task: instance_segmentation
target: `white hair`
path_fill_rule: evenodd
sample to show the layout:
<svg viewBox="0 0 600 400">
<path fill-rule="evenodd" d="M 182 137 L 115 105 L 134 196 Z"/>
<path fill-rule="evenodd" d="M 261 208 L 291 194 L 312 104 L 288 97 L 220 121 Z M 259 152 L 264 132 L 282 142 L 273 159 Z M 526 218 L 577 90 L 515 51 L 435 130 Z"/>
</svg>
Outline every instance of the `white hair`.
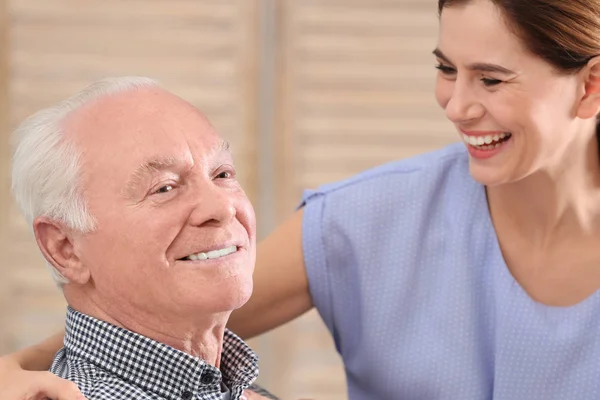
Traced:
<svg viewBox="0 0 600 400">
<path fill-rule="evenodd" d="M 71 140 L 65 140 L 63 128 L 65 119 L 80 108 L 102 97 L 123 92 L 159 86 L 158 82 L 146 77 L 121 77 L 105 79 L 94 83 L 73 96 L 51 107 L 39 111 L 21 123 L 13 133 L 12 191 L 16 201 L 30 227 L 37 217 L 43 216 L 62 223 L 70 228 L 84 233 L 92 231 L 96 228 L 94 217 L 89 212 L 80 182 L 80 153 Z M 69 281 L 48 262 L 46 262 L 51 270 L 53 279 L 60 285 Z"/>
</svg>

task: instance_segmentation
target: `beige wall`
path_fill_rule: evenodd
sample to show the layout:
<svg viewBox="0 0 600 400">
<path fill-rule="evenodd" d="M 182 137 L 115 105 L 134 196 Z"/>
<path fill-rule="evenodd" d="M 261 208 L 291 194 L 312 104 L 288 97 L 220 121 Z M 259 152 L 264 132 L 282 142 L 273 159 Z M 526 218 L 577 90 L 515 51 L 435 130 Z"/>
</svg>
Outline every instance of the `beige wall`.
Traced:
<svg viewBox="0 0 600 400">
<path fill-rule="evenodd" d="M 0 146 L 0 210 L 0 248 L 5 256 L 0 283 L 0 352 L 10 351 L 37 342 L 62 326 L 65 303 L 46 271 L 28 229 L 12 202 L 8 192 L 8 127 L 12 127 L 31 112 L 67 96 L 93 80 L 109 75 L 151 75 L 204 111 L 232 144 L 242 181 L 257 211 L 262 237 L 293 210 L 303 189 L 345 177 L 377 164 L 430 150 L 455 140 L 453 133 L 433 99 L 434 61 L 430 53 L 435 45 L 437 25 L 435 0 L 97 0 L 0 0 L 0 128 L 4 134 Z M 321 400 L 346 399 L 341 363 L 317 314 L 312 312 L 297 321 L 252 341 L 262 360 L 261 382 L 289 400 L 306 394 Z"/>
<path fill-rule="evenodd" d="M 6 138 L 6 133 L 8 129 L 8 120 L 9 116 L 8 105 L 8 18 L 6 6 L 5 2 L 0 1 L 0 48 L 5 50 L 0 52 L 0 134 L 2 138 Z M 9 245 L 9 226 L 7 221 L 8 217 L 8 205 L 9 199 L 8 195 L 9 185 L 8 173 L 9 161 L 9 152 L 7 140 L 0 140 L 0 251 L 3 255 L 7 252 Z M 5 274 L 7 270 L 7 266 L 2 264 L 6 268 L 0 269 L 0 354 L 1 354 L 11 349 L 6 338 L 7 330 L 5 327 L 8 321 L 9 291 L 10 283 Z"/>
</svg>

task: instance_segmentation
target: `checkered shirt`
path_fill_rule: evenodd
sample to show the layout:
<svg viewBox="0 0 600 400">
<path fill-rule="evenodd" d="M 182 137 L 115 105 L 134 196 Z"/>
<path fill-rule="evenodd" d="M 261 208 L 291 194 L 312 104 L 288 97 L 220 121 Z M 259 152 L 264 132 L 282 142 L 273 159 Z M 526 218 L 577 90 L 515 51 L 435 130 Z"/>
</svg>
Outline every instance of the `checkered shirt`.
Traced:
<svg viewBox="0 0 600 400">
<path fill-rule="evenodd" d="M 231 390 L 231 400 L 238 400 L 244 389 L 249 388 L 258 375 L 258 357 L 240 338 L 229 330 L 225 331 L 220 370 L 198 358 L 138 334 L 78 312 L 69 307 L 67 313 L 64 346 L 56 355 L 50 370 L 52 373 L 76 383 L 88 400 L 222 400 L 221 381 Z M 258 387 L 256 391 L 270 398 L 276 398 Z"/>
</svg>

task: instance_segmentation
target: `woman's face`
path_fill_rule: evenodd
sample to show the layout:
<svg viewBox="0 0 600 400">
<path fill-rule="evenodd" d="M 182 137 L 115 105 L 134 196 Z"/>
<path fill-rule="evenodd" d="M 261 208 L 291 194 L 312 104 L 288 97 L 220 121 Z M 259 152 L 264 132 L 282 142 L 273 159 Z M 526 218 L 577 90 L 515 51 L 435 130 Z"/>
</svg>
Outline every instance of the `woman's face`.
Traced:
<svg viewBox="0 0 600 400">
<path fill-rule="evenodd" d="M 517 181 L 537 171 L 554 168 L 560 164 L 560 156 L 581 131 L 590 131 L 596 123 L 591 119 L 583 120 L 577 117 L 577 110 L 582 94 L 581 74 L 559 74 L 545 61 L 529 52 L 517 37 L 509 30 L 496 6 L 488 0 L 476 0 L 464 5 L 448 7 L 441 14 L 438 46 L 434 53 L 439 63 L 435 94 L 438 102 L 445 111 L 447 118 L 454 123 L 470 154 L 470 170 L 476 180 L 488 186 Z"/>
</svg>

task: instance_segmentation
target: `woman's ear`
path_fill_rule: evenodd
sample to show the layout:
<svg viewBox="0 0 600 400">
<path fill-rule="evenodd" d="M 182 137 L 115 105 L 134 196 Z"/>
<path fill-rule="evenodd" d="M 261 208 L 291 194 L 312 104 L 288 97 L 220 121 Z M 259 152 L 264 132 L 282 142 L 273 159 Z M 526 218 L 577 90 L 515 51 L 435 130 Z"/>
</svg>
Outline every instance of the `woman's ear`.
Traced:
<svg viewBox="0 0 600 400">
<path fill-rule="evenodd" d="M 77 283 L 82 285 L 88 282 L 90 278 L 90 271 L 79 259 L 75 253 L 73 239 L 71 231 L 62 224 L 45 217 L 38 217 L 33 224 L 34 234 L 38 245 L 46 260 L 70 282 Z"/>
<path fill-rule="evenodd" d="M 600 111 L 600 57 L 594 57 L 589 61 L 587 65 L 582 71 L 584 95 L 582 97 L 577 112 L 577 116 L 583 119 L 595 118 Z"/>
</svg>

